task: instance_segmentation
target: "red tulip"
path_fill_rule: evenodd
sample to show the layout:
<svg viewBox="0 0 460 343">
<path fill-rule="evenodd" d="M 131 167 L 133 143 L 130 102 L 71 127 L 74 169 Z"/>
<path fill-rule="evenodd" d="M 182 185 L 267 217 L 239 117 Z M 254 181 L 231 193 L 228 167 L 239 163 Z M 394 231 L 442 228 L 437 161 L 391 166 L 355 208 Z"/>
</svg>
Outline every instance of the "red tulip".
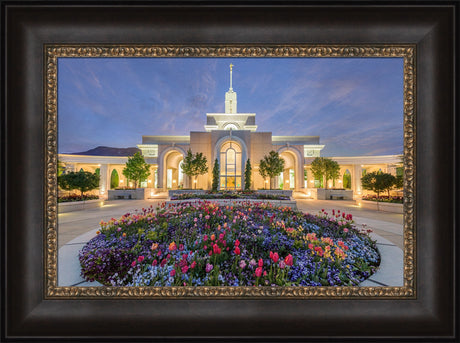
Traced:
<svg viewBox="0 0 460 343">
<path fill-rule="evenodd" d="M 286 255 L 285 262 L 287 266 L 292 266 L 293 264 L 293 258 L 291 254 L 290 253 L 287 257 Z"/>
</svg>

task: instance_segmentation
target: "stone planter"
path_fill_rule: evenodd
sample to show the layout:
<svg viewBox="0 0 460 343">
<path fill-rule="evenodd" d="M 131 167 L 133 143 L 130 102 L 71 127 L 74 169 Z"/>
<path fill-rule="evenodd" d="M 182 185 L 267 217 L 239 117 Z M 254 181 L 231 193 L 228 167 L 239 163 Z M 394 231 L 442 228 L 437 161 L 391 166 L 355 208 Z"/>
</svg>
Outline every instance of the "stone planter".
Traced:
<svg viewBox="0 0 460 343">
<path fill-rule="evenodd" d="M 138 189 L 128 190 L 108 190 L 108 200 L 142 200 L 146 199 L 150 197 L 151 189 L 149 188 L 136 188 Z"/>
<path fill-rule="evenodd" d="M 358 202 L 360 202 L 362 208 L 370 209 L 380 211 L 395 213 L 403 214 L 404 213 L 404 209 L 403 204 L 394 203 L 382 202 L 370 201 L 362 200 Z"/>
<path fill-rule="evenodd" d="M 104 201 L 96 199 L 96 200 L 77 201 L 73 202 L 68 202 L 58 203 L 58 213 L 64 213 L 83 210 L 100 207 L 104 205 Z"/>
<path fill-rule="evenodd" d="M 318 188 L 316 191 L 316 199 L 319 200 L 353 200 L 353 191 L 351 190 L 339 189 L 328 189 Z"/>
</svg>

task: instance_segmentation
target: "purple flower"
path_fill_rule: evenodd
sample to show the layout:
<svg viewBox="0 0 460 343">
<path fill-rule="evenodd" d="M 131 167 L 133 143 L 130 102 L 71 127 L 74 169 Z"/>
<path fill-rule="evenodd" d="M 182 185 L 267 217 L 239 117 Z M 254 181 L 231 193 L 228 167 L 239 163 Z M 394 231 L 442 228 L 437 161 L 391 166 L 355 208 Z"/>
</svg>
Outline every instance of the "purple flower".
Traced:
<svg viewBox="0 0 460 343">
<path fill-rule="evenodd" d="M 208 263 L 206 265 L 205 271 L 206 269 L 206 273 L 208 273 L 213 270 L 213 265 L 212 265 Z"/>
</svg>

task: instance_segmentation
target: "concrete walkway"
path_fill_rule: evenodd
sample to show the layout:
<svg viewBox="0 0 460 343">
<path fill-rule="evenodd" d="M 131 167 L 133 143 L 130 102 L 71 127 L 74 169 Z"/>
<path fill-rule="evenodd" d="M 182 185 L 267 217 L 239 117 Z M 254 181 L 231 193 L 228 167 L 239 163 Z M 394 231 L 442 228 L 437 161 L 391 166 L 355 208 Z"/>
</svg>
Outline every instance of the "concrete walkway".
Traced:
<svg viewBox="0 0 460 343">
<path fill-rule="evenodd" d="M 332 209 L 343 211 L 352 214 L 356 225 L 362 227 L 362 225 L 373 230 L 371 237 L 377 241 L 382 260 L 379 270 L 367 280 L 360 284 L 360 286 L 403 286 L 403 215 L 399 214 L 381 212 L 360 208 L 354 201 L 322 200 L 297 200 L 297 205 L 299 209 L 307 213 L 316 214 L 323 209 L 330 214 Z M 96 235 L 101 220 L 107 221 L 112 218 L 118 218 L 126 213 L 152 205 L 156 207 L 166 199 L 156 200 L 117 200 L 108 202 L 103 207 L 82 211 L 59 214 L 58 219 L 58 286 L 102 286 L 96 282 L 86 282 L 80 275 L 80 268 L 78 258 L 78 253 L 87 242 Z"/>
</svg>

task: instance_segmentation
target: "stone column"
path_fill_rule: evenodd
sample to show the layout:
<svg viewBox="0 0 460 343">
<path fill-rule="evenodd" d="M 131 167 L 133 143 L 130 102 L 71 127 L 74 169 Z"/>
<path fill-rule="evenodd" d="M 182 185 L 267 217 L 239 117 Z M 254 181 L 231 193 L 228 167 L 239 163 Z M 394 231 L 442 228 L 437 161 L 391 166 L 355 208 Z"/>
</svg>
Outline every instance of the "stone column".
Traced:
<svg viewBox="0 0 460 343">
<path fill-rule="evenodd" d="M 101 164 L 100 169 L 100 180 L 99 193 L 101 197 L 106 198 L 107 198 L 109 186 L 109 178 L 110 180 L 109 173 L 109 169 L 107 164 Z"/>
<path fill-rule="evenodd" d="M 362 187 L 361 183 L 362 169 L 361 164 L 355 164 L 354 166 L 353 164 L 352 181 L 352 190 L 354 191 L 354 195 L 358 195 L 358 192 L 361 192 L 362 195 Z"/>
<path fill-rule="evenodd" d="M 290 176 L 289 169 L 285 169 L 283 172 L 283 190 L 290 190 L 291 186 L 290 181 Z"/>
<path fill-rule="evenodd" d="M 299 162 L 298 164 L 297 162 L 297 169 L 295 172 L 295 177 L 296 181 L 295 190 L 302 191 L 305 189 L 304 182 L 304 164 Z"/>
<path fill-rule="evenodd" d="M 309 166 L 307 169 L 307 188 L 314 188 L 314 179 L 313 175 L 311 171 L 311 169 Z M 311 182 L 312 180 L 313 182 Z"/>
<path fill-rule="evenodd" d="M 177 189 L 178 187 L 178 169 L 174 168 L 172 174 L 172 189 Z"/>
<path fill-rule="evenodd" d="M 157 187 L 158 189 L 162 189 L 167 186 L 163 184 L 164 182 L 163 180 L 164 176 L 164 172 L 163 159 L 160 160 L 160 157 L 158 157 L 158 162 L 157 183 Z"/>
</svg>

